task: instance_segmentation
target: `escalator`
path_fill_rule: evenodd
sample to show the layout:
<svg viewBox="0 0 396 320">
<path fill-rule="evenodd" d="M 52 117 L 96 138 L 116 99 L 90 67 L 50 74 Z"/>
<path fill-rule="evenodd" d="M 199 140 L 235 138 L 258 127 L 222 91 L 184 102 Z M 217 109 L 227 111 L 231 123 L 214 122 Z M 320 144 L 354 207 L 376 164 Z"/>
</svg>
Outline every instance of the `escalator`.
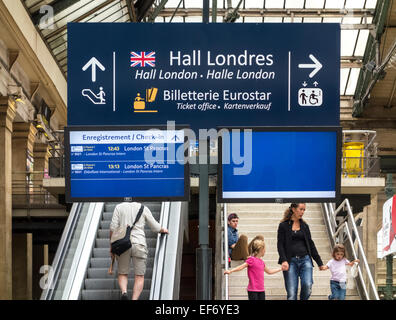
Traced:
<svg viewBox="0 0 396 320">
<path fill-rule="evenodd" d="M 120 300 L 120 292 L 117 279 L 117 263 L 115 263 L 112 275 L 108 274 L 108 269 L 111 261 L 109 251 L 109 229 L 112 216 L 116 203 L 74 203 L 52 265 L 49 271 L 46 287 L 43 291 L 41 299 L 46 300 Z M 145 202 L 144 205 L 148 207 L 157 221 L 169 230 L 169 235 L 162 235 L 152 232 L 146 224 L 145 230 L 148 252 L 144 287 L 139 299 L 178 299 L 179 291 L 180 271 L 184 234 L 187 230 L 187 203 L 177 202 Z M 131 299 L 134 278 L 134 272 L 131 264 L 128 283 L 128 295 Z"/>
<path fill-rule="evenodd" d="M 117 203 L 105 203 L 104 210 L 97 234 L 92 254 L 80 298 L 83 300 L 118 300 L 120 297 L 120 292 L 117 280 L 117 263 L 115 263 L 113 276 L 108 274 L 108 270 L 110 265 L 109 250 L 109 230 L 113 212 Z M 149 299 L 152 273 L 153 273 L 154 258 L 157 241 L 157 234 L 150 230 L 146 224 L 145 230 L 148 253 L 146 264 L 146 271 L 143 290 L 139 298 L 145 300 Z M 154 218 L 160 222 L 161 203 L 145 203 L 152 213 Z M 134 272 L 131 265 L 131 269 L 129 274 L 128 287 L 128 296 L 131 297 L 134 280 Z"/>
</svg>

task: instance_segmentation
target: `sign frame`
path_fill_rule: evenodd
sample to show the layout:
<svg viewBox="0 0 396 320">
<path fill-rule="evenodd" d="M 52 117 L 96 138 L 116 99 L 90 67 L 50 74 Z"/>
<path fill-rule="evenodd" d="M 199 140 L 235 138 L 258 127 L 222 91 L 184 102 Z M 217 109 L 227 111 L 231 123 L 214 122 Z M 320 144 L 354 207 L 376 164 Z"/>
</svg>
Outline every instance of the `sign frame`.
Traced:
<svg viewBox="0 0 396 320">
<path fill-rule="evenodd" d="M 286 202 L 294 203 L 307 203 L 330 202 L 336 202 L 340 200 L 341 194 L 341 172 L 342 150 L 342 126 L 263 126 L 241 127 L 235 127 L 229 126 L 227 127 L 218 127 L 219 130 L 224 129 L 231 131 L 232 129 L 247 130 L 252 130 L 252 133 L 257 132 L 322 132 L 331 131 L 336 132 L 336 156 L 335 197 L 327 198 L 328 197 L 316 198 L 301 197 L 297 198 L 273 198 L 275 197 L 267 198 L 223 198 L 223 167 L 222 163 L 223 155 L 223 146 L 222 135 L 219 136 L 218 145 L 218 175 L 217 186 L 218 190 L 217 195 L 217 201 L 220 203 L 288 203 Z"/>
<path fill-rule="evenodd" d="M 64 131 L 65 159 L 65 195 L 66 203 L 81 202 L 128 202 L 137 201 L 141 202 L 150 201 L 156 202 L 177 201 L 190 201 L 190 170 L 188 158 L 190 147 L 188 137 L 184 133 L 184 144 L 185 150 L 184 154 L 186 163 L 184 165 L 184 196 L 166 197 L 105 197 L 71 197 L 71 191 L 70 152 L 70 131 L 117 131 L 128 130 L 132 131 L 143 130 L 164 130 L 168 129 L 167 126 L 161 125 L 133 125 L 125 126 L 127 125 L 112 126 L 108 126 L 65 126 Z M 189 125 L 175 125 L 173 130 L 179 130 L 190 129 Z"/>
<path fill-rule="evenodd" d="M 291 25 L 281 23 L 217 24 L 188 23 L 181 28 L 178 24 L 76 23 L 69 23 L 68 55 L 69 59 L 68 106 L 68 125 L 136 125 L 156 123 L 165 124 L 169 120 L 184 124 L 188 122 L 197 135 L 199 129 L 212 129 L 218 126 L 309 125 L 339 125 L 340 65 L 340 27 L 338 23 L 328 23 L 324 24 L 310 23 Z M 155 53 L 155 66 L 131 66 L 132 52 Z M 143 93 L 154 88 L 158 90 L 155 101 Z M 254 74 L 263 72 L 276 75 L 268 78 L 262 78 Z M 247 78 L 237 76 L 239 71 L 248 74 Z M 195 77 L 186 77 L 183 73 L 196 73 Z M 177 74 L 169 78 L 162 74 Z M 308 88 L 312 96 L 312 103 L 309 97 Z M 93 95 L 101 96 L 92 101 Z"/>
</svg>

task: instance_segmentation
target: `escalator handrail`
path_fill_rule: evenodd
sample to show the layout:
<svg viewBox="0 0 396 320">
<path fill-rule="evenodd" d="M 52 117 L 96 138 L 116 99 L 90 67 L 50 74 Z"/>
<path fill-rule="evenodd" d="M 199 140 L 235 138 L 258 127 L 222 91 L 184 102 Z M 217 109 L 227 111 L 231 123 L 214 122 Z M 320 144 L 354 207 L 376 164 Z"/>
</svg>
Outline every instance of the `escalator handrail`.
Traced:
<svg viewBox="0 0 396 320">
<path fill-rule="evenodd" d="M 70 271 L 62 297 L 62 300 L 78 300 L 84 283 L 86 271 L 87 270 L 92 253 L 93 248 L 95 244 L 97 233 L 104 208 L 104 202 L 98 202 L 94 203 L 90 203 L 89 211 L 88 211 L 75 253 Z"/>
<path fill-rule="evenodd" d="M 83 204 L 81 203 L 73 203 L 72 207 L 63 232 L 54 258 L 53 263 L 48 272 L 49 272 L 48 278 L 46 286 L 43 290 L 41 295 L 40 300 L 51 300 L 54 292 L 55 286 L 59 277 L 61 266 L 63 265 L 67 250 L 72 239 L 81 209 Z"/>
<path fill-rule="evenodd" d="M 161 295 L 163 271 L 165 256 L 166 252 L 166 248 L 167 236 L 160 234 L 158 234 L 154 260 L 152 277 L 150 293 L 150 300 L 159 300 Z M 160 223 L 162 227 L 168 228 L 169 221 L 170 207 L 170 202 L 163 202 L 161 208 L 160 219 Z"/>
</svg>

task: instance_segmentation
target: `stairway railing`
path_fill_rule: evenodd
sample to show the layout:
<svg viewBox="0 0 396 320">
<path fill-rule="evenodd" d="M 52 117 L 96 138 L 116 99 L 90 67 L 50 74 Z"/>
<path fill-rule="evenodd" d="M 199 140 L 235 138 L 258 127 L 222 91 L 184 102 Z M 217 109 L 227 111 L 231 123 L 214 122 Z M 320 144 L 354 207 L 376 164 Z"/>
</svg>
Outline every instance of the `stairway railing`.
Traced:
<svg viewBox="0 0 396 320">
<path fill-rule="evenodd" d="M 227 204 L 225 203 L 223 207 L 223 246 L 222 250 L 224 259 L 224 270 L 228 270 L 229 268 L 228 262 L 229 258 L 228 249 L 228 233 L 227 214 L 228 216 L 227 208 Z M 228 275 L 224 275 L 222 276 L 223 282 L 222 280 L 223 286 L 222 294 L 223 296 L 223 300 L 229 300 L 229 277 Z"/>
<path fill-rule="evenodd" d="M 379 297 L 373 277 L 371 273 L 364 250 L 350 205 L 349 200 L 345 199 L 336 210 L 335 205 L 331 203 L 326 203 L 322 204 L 326 227 L 329 233 L 331 244 L 333 246 L 337 243 L 343 243 L 348 242 L 352 251 L 353 259 L 359 259 L 363 262 L 358 265 L 358 275 L 356 280 L 364 293 L 359 295 L 367 300 L 379 300 Z M 347 215 L 340 221 L 337 221 L 337 215 L 342 211 L 346 211 Z M 368 281 L 366 282 L 366 277 Z"/>
</svg>

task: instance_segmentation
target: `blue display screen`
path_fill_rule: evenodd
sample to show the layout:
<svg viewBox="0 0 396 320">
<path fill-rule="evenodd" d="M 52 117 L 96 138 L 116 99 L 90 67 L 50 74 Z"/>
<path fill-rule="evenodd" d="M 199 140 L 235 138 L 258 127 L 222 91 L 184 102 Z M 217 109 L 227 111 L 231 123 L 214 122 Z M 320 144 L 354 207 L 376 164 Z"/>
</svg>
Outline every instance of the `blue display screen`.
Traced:
<svg viewBox="0 0 396 320">
<path fill-rule="evenodd" d="M 251 133 L 237 132 L 230 134 L 228 139 L 222 139 L 221 172 L 221 202 L 230 202 L 246 200 L 250 201 L 265 202 L 279 201 L 295 199 L 302 199 L 309 201 L 334 200 L 338 196 L 341 176 L 340 171 L 340 151 L 339 138 L 340 128 L 313 130 L 315 129 L 291 129 L 271 131 L 252 131 Z"/>
<path fill-rule="evenodd" d="M 133 199 L 156 200 L 175 199 L 182 200 L 189 196 L 185 178 L 187 173 L 184 163 L 184 130 L 169 131 L 163 130 L 155 130 L 121 129 L 116 127 L 112 130 L 78 129 L 70 127 L 66 130 L 67 140 L 66 146 L 67 150 L 66 162 L 67 200 L 71 202 L 78 201 L 113 201 Z"/>
</svg>

